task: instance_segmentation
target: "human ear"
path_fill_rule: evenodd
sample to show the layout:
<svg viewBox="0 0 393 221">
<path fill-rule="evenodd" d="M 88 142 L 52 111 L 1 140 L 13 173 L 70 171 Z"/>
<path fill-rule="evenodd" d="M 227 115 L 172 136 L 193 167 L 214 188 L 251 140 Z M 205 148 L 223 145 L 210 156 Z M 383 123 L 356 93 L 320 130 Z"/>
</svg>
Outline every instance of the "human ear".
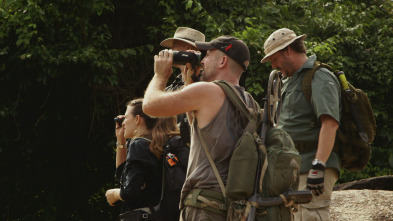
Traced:
<svg viewBox="0 0 393 221">
<path fill-rule="evenodd" d="M 140 115 L 136 115 L 135 118 L 136 125 L 139 125 L 141 121 L 141 116 Z"/>
<path fill-rule="evenodd" d="M 228 57 L 227 56 L 223 56 L 220 58 L 219 67 L 220 68 L 221 68 L 225 66 L 228 62 Z"/>
</svg>

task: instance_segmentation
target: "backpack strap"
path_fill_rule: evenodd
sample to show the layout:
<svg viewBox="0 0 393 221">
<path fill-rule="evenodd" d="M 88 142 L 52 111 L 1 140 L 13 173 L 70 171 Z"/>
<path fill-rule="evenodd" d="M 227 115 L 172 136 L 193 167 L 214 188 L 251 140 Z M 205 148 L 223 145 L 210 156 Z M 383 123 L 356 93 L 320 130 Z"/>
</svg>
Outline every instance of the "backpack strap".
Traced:
<svg viewBox="0 0 393 221">
<path fill-rule="evenodd" d="M 246 127 L 249 131 L 255 132 L 257 128 L 256 127 L 256 123 L 258 120 L 258 112 L 251 109 L 247 107 L 240 94 L 238 90 L 231 84 L 225 81 L 214 81 L 214 83 L 221 87 L 225 93 L 228 98 L 235 107 L 238 110 L 247 118 L 250 120 Z M 205 153 L 207 157 L 215 175 L 219 183 L 220 188 L 224 197 L 226 197 L 226 189 L 224 184 L 221 178 L 217 168 L 211 156 L 208 148 L 205 142 L 202 138 L 199 126 L 195 124 L 196 128 L 197 135 L 203 147 Z M 198 123 L 195 117 L 194 119 L 194 123 Z M 247 127 L 252 127 L 248 129 Z"/>
<path fill-rule="evenodd" d="M 169 147 L 170 140 L 174 137 L 169 137 L 166 142 L 165 146 L 164 147 L 164 155 L 162 157 L 162 177 L 161 194 L 160 199 L 158 204 L 152 208 L 151 207 L 152 211 L 159 211 L 160 209 L 161 203 L 164 197 L 164 191 L 166 187 L 165 184 L 166 175 L 165 174 L 165 163 L 167 151 L 166 151 Z"/>
<path fill-rule="evenodd" d="M 241 97 L 241 95 L 237 89 L 231 84 L 226 81 L 221 80 L 212 82 L 220 86 L 223 90 L 228 98 L 231 102 L 236 108 L 238 110 L 245 116 L 248 117 L 250 116 L 250 111 Z"/>
<path fill-rule="evenodd" d="M 228 98 L 235 107 L 236 109 L 240 111 L 243 116 L 248 119 L 249 119 L 249 123 L 247 125 L 245 129 L 253 133 L 256 132 L 257 128 L 255 127 L 261 119 L 257 117 L 261 114 L 257 111 L 252 109 L 253 108 L 248 108 L 239 91 L 231 84 L 226 81 L 222 80 L 218 81 L 214 81 L 212 82 L 220 86 L 225 93 Z M 259 107 L 258 103 L 255 106 Z"/>
<path fill-rule="evenodd" d="M 251 110 L 247 108 L 246 104 L 244 102 L 241 98 L 241 96 L 239 92 L 234 86 L 229 83 L 225 81 L 213 81 L 222 88 L 229 99 L 234 105 L 242 114 L 248 118 L 253 119 L 253 115 L 251 114 Z M 208 148 L 207 145 L 201 135 L 200 129 L 198 125 L 195 125 L 197 129 L 196 128 L 197 135 L 203 147 L 205 153 L 207 157 L 215 175 L 217 179 L 222 193 L 224 197 L 226 197 L 226 193 L 225 195 L 226 190 L 225 186 L 220 175 Z M 194 118 L 194 124 L 198 123 L 197 122 L 196 118 Z"/>
<path fill-rule="evenodd" d="M 222 193 L 224 197 L 226 197 L 226 193 L 225 195 L 226 190 L 225 186 L 220 175 L 216 166 L 211 156 L 208 148 L 205 142 L 202 138 L 199 126 L 197 124 L 197 120 L 198 119 L 194 118 L 194 122 L 196 129 L 197 135 L 203 147 L 205 153 L 207 157 L 215 175 L 217 179 Z"/>
<path fill-rule="evenodd" d="M 304 95 L 309 103 L 311 103 L 312 88 L 311 84 L 315 73 L 319 68 L 325 68 L 332 72 L 334 72 L 333 71 L 332 67 L 326 64 L 319 61 L 316 61 L 315 60 L 313 69 L 311 69 L 305 73 L 305 74 L 302 80 L 302 90 Z"/>
</svg>

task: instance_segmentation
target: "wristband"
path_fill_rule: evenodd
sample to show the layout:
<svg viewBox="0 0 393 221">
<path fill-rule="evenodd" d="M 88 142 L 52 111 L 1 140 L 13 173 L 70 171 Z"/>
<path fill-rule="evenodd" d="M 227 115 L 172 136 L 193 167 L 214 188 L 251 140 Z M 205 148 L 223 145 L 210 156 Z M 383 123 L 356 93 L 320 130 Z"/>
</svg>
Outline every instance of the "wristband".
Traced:
<svg viewBox="0 0 393 221">
<path fill-rule="evenodd" d="M 322 170 L 322 171 L 326 168 L 326 164 L 323 162 L 317 159 L 314 159 L 312 162 L 312 168 L 315 169 Z"/>
<path fill-rule="evenodd" d="M 124 144 L 122 144 L 116 143 L 116 147 L 122 149 L 124 148 Z"/>
</svg>

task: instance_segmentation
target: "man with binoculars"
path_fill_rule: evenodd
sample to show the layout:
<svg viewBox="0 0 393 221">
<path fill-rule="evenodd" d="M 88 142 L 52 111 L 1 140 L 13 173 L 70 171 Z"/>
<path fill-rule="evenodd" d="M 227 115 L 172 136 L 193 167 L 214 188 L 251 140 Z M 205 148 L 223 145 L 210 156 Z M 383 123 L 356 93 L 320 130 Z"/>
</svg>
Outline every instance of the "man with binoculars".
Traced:
<svg viewBox="0 0 393 221">
<path fill-rule="evenodd" d="M 198 207 L 198 203 L 193 204 L 188 200 L 190 197 L 197 198 L 205 193 L 221 195 L 220 186 L 203 149 L 201 142 L 205 142 L 216 165 L 218 172 L 225 184 L 228 173 L 229 163 L 235 144 L 242 133 L 245 127 L 239 118 L 240 114 L 227 98 L 224 91 L 212 80 L 224 80 L 235 86 L 250 108 L 255 108 L 255 101 L 239 84 L 240 75 L 247 69 L 250 59 L 249 49 L 243 41 L 231 36 L 221 36 L 209 42 L 196 41 L 195 44 L 198 49 L 207 51 L 205 56 L 198 66 L 193 70 L 189 62 L 186 68 L 187 78 L 195 72 L 198 77 L 203 67 L 203 73 L 200 82 L 191 83 L 182 89 L 170 92 L 165 90 L 166 84 L 172 73 L 173 55 L 173 50 L 164 50 L 154 57 L 154 67 L 155 73 L 146 91 L 144 98 L 143 109 L 146 114 L 157 117 L 177 115 L 181 113 L 190 112 L 193 117 L 191 135 L 191 146 L 186 180 L 182 190 L 181 201 L 181 207 L 182 211 L 181 220 L 226 220 L 225 216 L 209 211 L 207 207 Z"/>
<path fill-rule="evenodd" d="M 164 47 L 169 48 L 177 52 L 180 58 L 179 61 L 185 61 L 189 59 L 194 54 L 189 52 L 185 52 L 188 50 L 197 50 L 195 45 L 195 41 L 205 41 L 205 35 L 197 30 L 191 28 L 185 27 L 180 27 L 175 31 L 174 37 L 163 40 L 160 45 Z M 184 86 L 184 84 L 189 84 L 185 82 L 189 82 L 190 80 L 187 81 L 186 76 L 185 69 L 186 67 L 184 62 L 180 62 L 172 64 L 172 66 L 180 69 L 181 73 L 175 79 L 166 89 L 168 91 L 172 91 L 177 90 Z M 182 113 L 177 116 L 178 125 L 181 133 L 182 141 L 189 146 L 190 144 L 190 127 L 185 113 Z M 188 56 L 186 57 L 182 56 L 182 54 Z"/>
</svg>

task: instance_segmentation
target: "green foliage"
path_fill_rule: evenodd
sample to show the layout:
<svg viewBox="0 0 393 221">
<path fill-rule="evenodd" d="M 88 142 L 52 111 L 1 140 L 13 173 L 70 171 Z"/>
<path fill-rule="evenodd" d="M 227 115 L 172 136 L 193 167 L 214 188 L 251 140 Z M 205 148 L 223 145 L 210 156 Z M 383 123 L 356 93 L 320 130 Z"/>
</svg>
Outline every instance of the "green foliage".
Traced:
<svg viewBox="0 0 393 221">
<path fill-rule="evenodd" d="M 211 1 L 207 0 L 161 0 L 155 1 L 133 0 L 93 0 L 89 1 L 71 0 L 0 0 L 0 117 L 1 126 L 0 141 L 0 186 L 8 191 L 2 193 L 0 220 L 115 220 L 120 208 L 108 206 L 104 196 L 106 190 L 117 185 L 113 178 L 114 166 L 113 138 L 113 117 L 124 112 L 126 100 L 141 97 L 153 73 L 153 56 L 162 49 L 159 43 L 164 39 L 171 36 L 178 27 L 185 26 L 197 29 L 205 33 L 207 40 L 227 34 L 240 38 L 249 46 L 251 57 L 249 69 L 242 77 L 241 83 L 260 102 L 265 93 L 270 64 L 261 64 L 264 42 L 274 30 L 284 27 L 290 28 L 298 34 L 307 34 L 306 43 L 309 54 L 316 54 L 318 59 L 346 72 L 349 81 L 368 93 L 374 110 L 378 128 L 370 164 L 362 171 L 357 173 L 342 171 L 339 183 L 374 176 L 393 174 L 393 138 L 392 119 L 393 105 L 390 101 L 393 94 L 391 85 L 393 76 L 391 65 L 393 58 L 393 2 L 389 0 L 355 1 L 271 0 L 267 1 L 253 0 L 246 1 L 240 0 Z"/>
</svg>

